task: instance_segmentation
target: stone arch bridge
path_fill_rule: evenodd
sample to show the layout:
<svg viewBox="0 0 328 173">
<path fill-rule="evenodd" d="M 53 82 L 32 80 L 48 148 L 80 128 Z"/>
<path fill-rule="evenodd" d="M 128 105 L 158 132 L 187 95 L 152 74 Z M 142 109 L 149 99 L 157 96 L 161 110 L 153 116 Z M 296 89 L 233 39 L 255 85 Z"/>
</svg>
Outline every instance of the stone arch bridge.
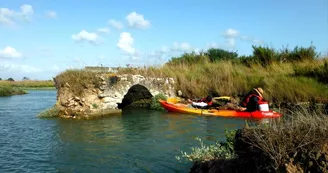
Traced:
<svg viewBox="0 0 328 173">
<path fill-rule="evenodd" d="M 136 75 L 128 74 L 121 75 L 115 75 L 107 77 L 102 76 L 100 77 L 102 81 L 99 90 L 98 98 L 100 99 L 102 109 L 119 109 L 124 107 L 135 101 L 142 99 L 150 99 L 154 96 L 161 93 L 169 97 L 173 97 L 176 95 L 174 86 L 175 82 L 173 78 L 165 78 L 145 77 L 141 75 L 135 74 Z"/>
</svg>

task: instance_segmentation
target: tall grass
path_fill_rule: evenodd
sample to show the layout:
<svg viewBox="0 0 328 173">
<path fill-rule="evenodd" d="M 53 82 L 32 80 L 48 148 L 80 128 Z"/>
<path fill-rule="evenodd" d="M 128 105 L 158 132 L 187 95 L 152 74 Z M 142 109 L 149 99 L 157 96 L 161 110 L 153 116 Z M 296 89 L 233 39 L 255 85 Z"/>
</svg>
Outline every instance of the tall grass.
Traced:
<svg viewBox="0 0 328 173">
<path fill-rule="evenodd" d="M 81 96 L 81 95 L 84 91 L 84 89 L 95 87 L 99 87 L 102 81 L 100 79 L 98 75 L 99 73 L 88 71 L 81 69 L 72 69 L 63 72 L 56 76 L 55 80 L 55 84 L 57 89 L 65 86 L 69 88 L 72 93 L 77 96 Z"/>
<path fill-rule="evenodd" d="M 14 81 L 10 81 L 0 80 L 0 86 L 9 86 L 14 87 L 29 88 L 33 88 L 50 87 L 54 87 L 54 82 L 51 80 L 30 80 Z"/>
<path fill-rule="evenodd" d="M 256 123 L 247 123 L 243 129 L 230 131 L 226 132 L 227 142 L 216 142 L 215 144 L 205 145 L 200 138 L 196 139 L 200 142 L 200 146 L 192 147 L 190 154 L 182 151 L 180 156 L 175 157 L 181 161 L 185 160 L 193 162 L 194 166 L 200 163 L 206 164 L 213 163 L 217 160 L 223 160 L 222 165 L 214 165 L 217 167 L 227 166 L 224 161 L 228 162 L 234 159 L 234 164 L 233 168 L 234 172 L 287 172 L 290 166 L 294 166 L 305 172 L 322 172 L 327 171 L 328 162 L 327 153 L 328 137 L 328 116 L 319 111 L 315 112 L 305 109 L 301 108 L 290 112 L 282 118 L 269 121 L 265 123 L 261 123 L 254 121 Z"/>
<path fill-rule="evenodd" d="M 328 141 L 328 116 L 319 111 L 315 112 L 301 108 L 297 110 L 284 115 L 284 118 L 279 121 L 272 121 L 268 124 L 263 124 L 252 127 L 246 128 L 241 131 L 241 135 L 243 139 L 242 145 L 238 147 L 244 147 L 240 152 L 236 152 L 239 154 L 239 159 L 248 159 L 253 156 L 255 160 L 252 164 L 263 164 L 261 165 L 252 165 L 258 168 L 260 167 L 267 170 L 282 171 L 286 171 L 286 164 L 293 163 L 291 164 L 296 164 L 306 172 L 320 172 L 326 169 L 328 159 L 324 162 L 322 150 Z M 250 147 L 245 148 L 245 144 Z"/>
<path fill-rule="evenodd" d="M 311 46 L 307 48 L 299 47 L 295 47 L 292 51 L 286 48 L 279 50 L 267 47 L 260 47 L 253 46 L 253 55 L 238 57 L 235 52 L 231 52 L 211 49 L 206 52 L 198 54 L 192 53 L 184 54 L 180 57 L 174 57 L 169 62 L 162 66 L 157 68 L 153 67 L 149 68 L 133 68 L 121 69 L 118 73 L 128 73 L 141 74 L 145 76 L 172 77 L 176 80 L 175 88 L 182 91 L 184 97 L 194 98 L 195 97 L 202 97 L 209 94 L 215 93 L 221 95 L 227 95 L 241 97 L 254 87 L 259 86 L 264 88 L 266 99 L 270 102 L 278 104 L 285 101 L 294 103 L 312 100 L 319 102 L 327 99 L 328 95 L 326 83 L 328 74 L 326 74 L 328 65 L 324 65 L 324 61 L 317 58 L 318 54 L 315 51 L 315 47 Z"/>
<path fill-rule="evenodd" d="M 27 91 L 23 90 L 19 88 L 15 88 L 10 86 L 0 86 L 0 96 L 9 96 L 16 95 L 27 94 Z"/>
</svg>

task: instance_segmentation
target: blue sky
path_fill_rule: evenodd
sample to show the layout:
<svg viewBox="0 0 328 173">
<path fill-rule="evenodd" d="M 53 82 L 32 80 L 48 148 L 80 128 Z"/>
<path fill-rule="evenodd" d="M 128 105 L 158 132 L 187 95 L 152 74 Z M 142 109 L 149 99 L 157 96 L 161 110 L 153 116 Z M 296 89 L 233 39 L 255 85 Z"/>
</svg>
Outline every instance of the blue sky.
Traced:
<svg viewBox="0 0 328 173">
<path fill-rule="evenodd" d="M 116 67 L 125 65 L 140 66 L 160 65 L 166 62 L 173 56 L 177 56 L 185 52 L 206 50 L 211 47 L 215 47 L 237 52 L 241 55 L 247 55 L 252 53 L 252 45 L 266 45 L 279 49 L 283 47 L 310 46 L 312 41 L 318 52 L 326 55 L 328 51 L 328 0 L 322 0 L 277 0 L 273 1 L 265 0 L 232 1 L 220 0 L 189 1 L 185 0 L 175 1 L 171 0 L 163 1 L 154 0 L 122 1 L 99 0 L 95 1 L 58 0 L 54 1 L 46 0 L 13 0 L 7 1 L 1 0 L 0 5 L 0 78 L 5 79 L 12 77 L 16 80 L 21 80 L 24 76 L 33 79 L 50 79 L 68 68 L 79 68 L 100 65 Z"/>
</svg>

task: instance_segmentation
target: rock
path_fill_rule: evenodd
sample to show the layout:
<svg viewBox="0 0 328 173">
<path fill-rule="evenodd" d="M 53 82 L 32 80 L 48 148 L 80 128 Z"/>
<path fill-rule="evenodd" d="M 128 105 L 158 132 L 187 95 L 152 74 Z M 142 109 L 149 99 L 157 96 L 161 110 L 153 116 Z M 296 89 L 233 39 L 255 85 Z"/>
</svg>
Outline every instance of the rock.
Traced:
<svg viewBox="0 0 328 173">
<path fill-rule="evenodd" d="M 83 99 L 80 101 L 85 102 L 85 98 L 81 98 Z"/>
<path fill-rule="evenodd" d="M 80 101 L 80 98 L 76 96 L 74 99 L 77 101 Z"/>
</svg>

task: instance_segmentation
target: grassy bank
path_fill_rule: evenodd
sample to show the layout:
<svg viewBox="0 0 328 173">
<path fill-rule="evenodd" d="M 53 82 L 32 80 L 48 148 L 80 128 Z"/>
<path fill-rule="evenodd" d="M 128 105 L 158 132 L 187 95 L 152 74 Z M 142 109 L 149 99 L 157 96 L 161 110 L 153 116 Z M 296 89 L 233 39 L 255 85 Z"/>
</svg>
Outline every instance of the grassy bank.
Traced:
<svg viewBox="0 0 328 173">
<path fill-rule="evenodd" d="M 28 80 L 14 81 L 0 80 L 0 86 L 6 86 L 22 88 L 26 89 L 26 88 L 30 89 L 35 88 L 41 88 L 39 89 L 46 88 L 54 88 L 54 82 L 51 80 Z"/>
<path fill-rule="evenodd" d="M 19 88 L 16 88 L 8 86 L 0 86 L 0 96 L 7 96 L 18 95 L 27 94 L 27 91 L 23 90 Z"/>
<path fill-rule="evenodd" d="M 320 172 L 327 171 L 328 161 L 328 119 L 327 115 L 321 112 L 314 112 L 304 109 L 299 109 L 288 113 L 281 119 L 264 123 L 258 123 L 247 126 L 240 130 L 227 133 L 227 141 L 206 146 L 200 141 L 201 146 L 193 147 L 190 153 L 182 152 L 182 155 L 177 157 L 180 161 L 185 159 L 194 163 L 193 171 L 198 169 L 195 167 L 209 167 L 211 162 L 212 169 L 235 170 L 234 172 L 285 172 L 291 169 L 298 171 L 311 172 Z M 227 162 L 233 162 L 233 168 L 231 168 Z M 219 160 L 220 165 L 213 165 Z M 226 165 L 225 169 L 222 165 Z"/>
<path fill-rule="evenodd" d="M 234 96 L 238 98 L 242 97 L 255 86 L 259 86 L 263 88 L 265 92 L 264 97 L 270 102 L 278 105 L 283 102 L 295 103 L 313 101 L 311 102 L 328 103 L 328 83 L 327 79 L 328 73 L 328 58 L 320 58 L 314 47 L 310 46 L 306 48 L 302 47 L 296 47 L 290 50 L 286 48 L 279 50 L 267 47 L 260 47 L 253 46 L 253 54 L 248 56 L 240 56 L 235 52 L 231 52 L 219 49 L 210 49 L 204 52 L 198 53 L 186 53 L 178 57 L 174 57 L 168 62 L 161 67 L 137 68 L 120 68 L 117 74 L 139 74 L 151 77 L 171 77 L 175 79 L 176 83 L 175 89 L 182 91 L 183 97 L 194 98 L 202 97 L 209 94 Z M 97 75 L 99 74 L 81 70 L 67 70 L 56 77 L 58 87 L 63 86 L 68 80 L 71 90 L 77 95 L 81 94 L 83 89 L 93 85 L 98 86 L 100 81 Z M 108 78 L 115 80 L 115 75 L 109 73 Z"/>
<path fill-rule="evenodd" d="M 221 95 L 225 95 L 241 97 L 249 91 L 252 87 L 259 86 L 264 88 L 265 92 L 264 97 L 272 103 L 290 102 L 294 103 L 299 102 L 313 101 L 320 102 L 327 102 L 328 94 L 327 86 L 328 66 L 328 58 L 319 58 L 318 54 L 313 46 L 306 48 L 302 48 L 296 47 L 292 50 L 287 49 L 277 50 L 266 47 L 257 47 L 253 46 L 253 55 L 247 56 L 240 56 L 236 53 L 218 49 L 210 49 L 204 52 L 198 54 L 194 53 L 186 53 L 178 57 L 174 57 L 167 63 L 161 67 L 157 68 L 129 68 L 119 70 L 120 74 L 128 73 L 141 74 L 146 76 L 163 77 L 173 77 L 176 81 L 176 90 L 181 90 L 184 96 L 189 98 L 202 97 L 208 94 Z"/>
</svg>

